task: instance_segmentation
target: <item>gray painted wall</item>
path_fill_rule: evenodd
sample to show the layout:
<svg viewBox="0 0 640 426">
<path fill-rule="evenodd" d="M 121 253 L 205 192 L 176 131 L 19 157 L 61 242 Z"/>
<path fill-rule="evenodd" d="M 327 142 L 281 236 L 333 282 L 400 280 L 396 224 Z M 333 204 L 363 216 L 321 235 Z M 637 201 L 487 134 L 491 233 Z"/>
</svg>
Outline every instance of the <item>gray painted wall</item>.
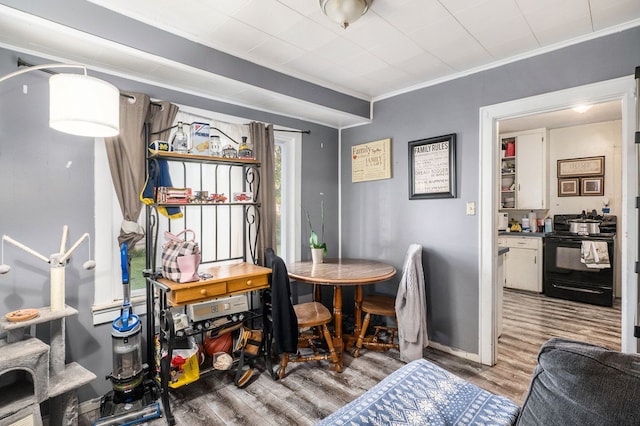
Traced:
<svg viewBox="0 0 640 426">
<path fill-rule="evenodd" d="M 59 250 L 63 224 L 69 224 L 69 245 L 87 231 L 93 236 L 95 227 L 104 225 L 94 223 L 94 177 L 93 140 L 60 133 L 48 128 L 48 75 L 41 72 L 31 72 L 4 82 L 0 86 L 0 199 L 3 207 L 0 211 L 0 235 L 7 235 L 46 256 Z M 331 247 L 338 248 L 338 157 L 337 130 L 302 121 L 217 102 L 105 75 L 95 75 L 110 81 L 122 90 L 147 93 L 152 97 L 208 110 L 281 126 L 312 131 L 303 137 L 302 159 L 304 172 L 301 212 L 308 209 L 316 215 L 313 220 L 319 224 L 319 193 L 324 193 L 327 244 Z M 66 303 L 79 311 L 78 315 L 67 320 L 67 362 L 76 361 L 97 375 L 97 380 L 81 389 L 80 397 L 82 401 L 104 394 L 111 389 L 110 382 L 103 378 L 112 371 L 110 324 L 92 326 L 91 306 L 94 300 L 94 273 L 81 268 L 88 255 L 88 246 L 85 242 L 75 253 L 66 269 Z M 49 306 L 49 269 L 46 263 L 9 244 L 4 245 L 4 262 L 11 266 L 11 273 L 0 276 L 0 314 L 23 308 Z M 16 58 L 20 56 L 32 63 L 48 63 L 43 59 L 0 49 L 0 76 L 16 71 Z M 38 336 L 48 339 L 47 327 L 38 327 Z M 300 244 L 307 244 L 308 236 L 305 231 Z M 21 93 L 24 84 L 28 85 L 28 94 Z M 303 257 L 310 258 L 310 252 L 303 250 Z"/>
<path fill-rule="evenodd" d="M 338 254 L 338 158 L 342 159 L 342 255 L 380 259 L 390 262 L 400 269 L 407 246 L 412 242 L 423 244 L 427 289 L 430 338 L 435 342 L 477 353 L 478 275 L 478 216 L 465 216 L 465 202 L 478 200 L 478 107 L 631 74 L 640 61 L 640 29 L 637 28 L 379 102 L 374 105 L 374 124 L 343 130 L 340 152 L 334 129 L 109 76 L 102 76 L 123 90 L 144 92 L 155 98 L 283 126 L 312 131 L 303 137 L 302 182 L 303 197 L 299 212 L 312 211 L 314 224 L 319 222 L 319 199 L 325 199 L 327 240 L 331 257 Z M 48 128 L 46 74 L 30 73 L 0 84 L 0 168 L 2 209 L 0 213 L 0 231 L 47 255 L 59 246 L 62 225 L 69 224 L 72 240 L 102 224 L 94 224 L 93 199 L 93 145 L 90 140 L 58 133 Z M 85 251 L 82 246 L 67 268 L 67 303 L 79 309 L 78 316 L 67 321 L 67 361 L 76 361 L 95 372 L 99 379 L 81 391 L 82 401 L 107 392 L 111 385 L 101 378 L 111 371 L 110 325 L 92 327 L 91 314 L 94 286 L 93 273 L 81 269 Z M 452 199 L 408 201 L 407 142 L 448 133 L 457 133 L 458 198 Z M 5 249 L 5 262 L 12 266 L 11 274 L 0 276 L 0 313 L 22 308 L 48 306 L 48 265 L 9 245 Z M 351 145 L 392 137 L 393 177 L 388 180 L 351 184 L 350 151 Z M 51 12 L 60 23 L 74 23 L 73 15 L 95 6 L 74 0 L 78 8 L 49 8 L 47 2 L 8 2 L 45 16 Z M 14 72 L 17 53 L 0 49 L 0 74 Z M 256 82 L 265 70 L 242 63 L 242 74 Z M 375 285 L 380 291 L 395 292 L 396 281 Z M 124 26 L 132 31 L 121 32 L 135 45 L 136 34 L 130 26 Z M 163 49 L 178 51 L 177 39 Z M 22 54 L 31 63 L 49 62 Z M 306 230 L 301 237 L 302 248 L 308 247 Z M 22 84 L 29 84 L 29 93 L 22 94 Z M 278 76 L 269 77 L 276 88 Z M 216 56 L 224 68 L 225 57 Z M 301 92 L 307 94 L 309 87 L 300 87 Z M 231 60 L 225 66 L 239 65 Z"/>
<path fill-rule="evenodd" d="M 479 198 L 479 107 L 633 74 L 635 67 L 640 64 L 640 28 L 630 30 L 573 46 L 375 103 L 372 124 L 342 131 L 342 239 L 344 256 L 384 259 L 401 268 L 404 254 L 410 243 L 422 243 L 426 279 L 429 338 L 437 343 L 478 354 L 478 309 L 479 265 L 478 216 L 465 216 L 466 202 L 477 202 Z M 408 200 L 408 142 L 449 133 L 457 133 L 457 163 L 458 195 L 456 199 Z M 392 137 L 392 179 L 362 183 L 351 183 L 351 146 L 388 137 Z M 394 292 L 395 285 L 388 283 L 377 286 L 379 291 Z"/>
</svg>

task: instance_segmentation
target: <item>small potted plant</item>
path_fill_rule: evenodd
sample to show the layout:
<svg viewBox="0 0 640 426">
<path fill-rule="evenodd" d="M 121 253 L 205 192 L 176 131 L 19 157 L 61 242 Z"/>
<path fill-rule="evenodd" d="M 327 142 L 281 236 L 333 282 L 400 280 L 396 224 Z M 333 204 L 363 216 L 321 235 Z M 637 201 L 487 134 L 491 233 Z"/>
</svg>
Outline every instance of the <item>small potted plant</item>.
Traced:
<svg viewBox="0 0 640 426">
<path fill-rule="evenodd" d="M 311 250 L 313 263 L 323 263 L 323 259 L 326 254 L 327 250 L 326 243 L 324 240 L 324 203 L 325 202 L 321 201 L 321 239 L 318 238 L 318 235 L 315 231 L 311 223 L 309 212 L 307 210 L 307 218 L 310 230 L 309 243 Z"/>
</svg>

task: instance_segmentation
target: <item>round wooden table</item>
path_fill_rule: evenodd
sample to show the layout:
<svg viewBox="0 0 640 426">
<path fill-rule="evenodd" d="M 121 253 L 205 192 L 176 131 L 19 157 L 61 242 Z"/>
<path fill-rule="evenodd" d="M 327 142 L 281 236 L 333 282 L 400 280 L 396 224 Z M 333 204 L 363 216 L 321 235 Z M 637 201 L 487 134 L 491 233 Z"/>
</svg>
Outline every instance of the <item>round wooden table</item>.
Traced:
<svg viewBox="0 0 640 426">
<path fill-rule="evenodd" d="M 342 371 L 342 355 L 344 351 L 344 345 L 342 331 L 342 286 L 355 286 L 355 324 L 354 335 L 358 335 L 361 327 L 362 286 L 388 280 L 395 276 L 397 271 L 393 266 L 379 261 L 378 260 L 348 259 L 325 259 L 323 263 L 315 264 L 311 261 L 303 261 L 287 264 L 289 276 L 292 280 L 316 285 L 314 291 L 314 300 L 320 301 L 321 286 L 332 286 L 334 291 L 333 296 L 333 311 L 335 332 L 334 339 L 334 345 L 339 357 L 339 364 L 335 366 L 335 371 Z"/>
</svg>

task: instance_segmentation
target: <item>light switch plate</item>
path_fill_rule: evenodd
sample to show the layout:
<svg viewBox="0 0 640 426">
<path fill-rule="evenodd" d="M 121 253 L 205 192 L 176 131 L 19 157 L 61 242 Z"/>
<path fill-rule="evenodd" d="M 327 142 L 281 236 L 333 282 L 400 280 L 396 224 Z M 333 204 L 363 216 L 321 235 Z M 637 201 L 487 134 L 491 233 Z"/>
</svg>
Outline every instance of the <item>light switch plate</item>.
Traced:
<svg viewBox="0 0 640 426">
<path fill-rule="evenodd" d="M 476 209 L 475 202 L 467 202 L 466 205 L 466 215 L 475 215 L 476 213 Z"/>
</svg>

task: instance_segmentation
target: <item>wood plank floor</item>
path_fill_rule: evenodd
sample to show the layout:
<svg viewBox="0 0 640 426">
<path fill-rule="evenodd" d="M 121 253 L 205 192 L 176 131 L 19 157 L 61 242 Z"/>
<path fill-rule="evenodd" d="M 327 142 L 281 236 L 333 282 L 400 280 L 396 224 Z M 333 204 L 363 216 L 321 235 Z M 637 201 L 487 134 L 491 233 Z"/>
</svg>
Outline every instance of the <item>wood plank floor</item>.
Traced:
<svg viewBox="0 0 640 426">
<path fill-rule="evenodd" d="M 537 362 L 538 350 L 545 341 L 553 337 L 563 337 L 592 343 L 616 350 L 621 350 L 621 309 L 619 298 L 612 308 L 597 306 L 547 297 L 543 295 L 512 290 L 505 290 L 503 317 L 503 333 L 499 339 L 497 364 L 491 367 L 466 361 L 430 348 L 425 351 L 425 358 L 485 389 L 508 397 L 518 404 L 522 404 L 533 371 Z"/>
<path fill-rule="evenodd" d="M 233 374 L 226 372 L 216 372 L 203 377 L 197 382 L 171 392 L 172 407 L 178 425 L 312 425 L 346 403 L 356 398 L 403 364 L 398 358 L 398 351 L 382 352 L 363 351 L 361 358 L 356 359 L 346 354 L 344 373 L 334 373 L 310 363 L 290 364 L 285 379 L 275 382 L 264 371 L 246 389 L 239 389 L 233 385 Z M 429 348 L 425 352 L 425 358 L 485 389 L 508 397 L 520 405 L 526 392 L 539 348 L 543 342 L 552 337 L 559 336 L 595 343 L 614 349 L 620 350 L 620 303 L 613 308 L 607 308 L 550 298 L 540 295 L 506 290 L 504 304 L 504 329 L 499 341 L 499 359 L 495 366 L 487 367 Z M 162 418 L 147 424 L 164 425 L 167 421 Z"/>
</svg>

